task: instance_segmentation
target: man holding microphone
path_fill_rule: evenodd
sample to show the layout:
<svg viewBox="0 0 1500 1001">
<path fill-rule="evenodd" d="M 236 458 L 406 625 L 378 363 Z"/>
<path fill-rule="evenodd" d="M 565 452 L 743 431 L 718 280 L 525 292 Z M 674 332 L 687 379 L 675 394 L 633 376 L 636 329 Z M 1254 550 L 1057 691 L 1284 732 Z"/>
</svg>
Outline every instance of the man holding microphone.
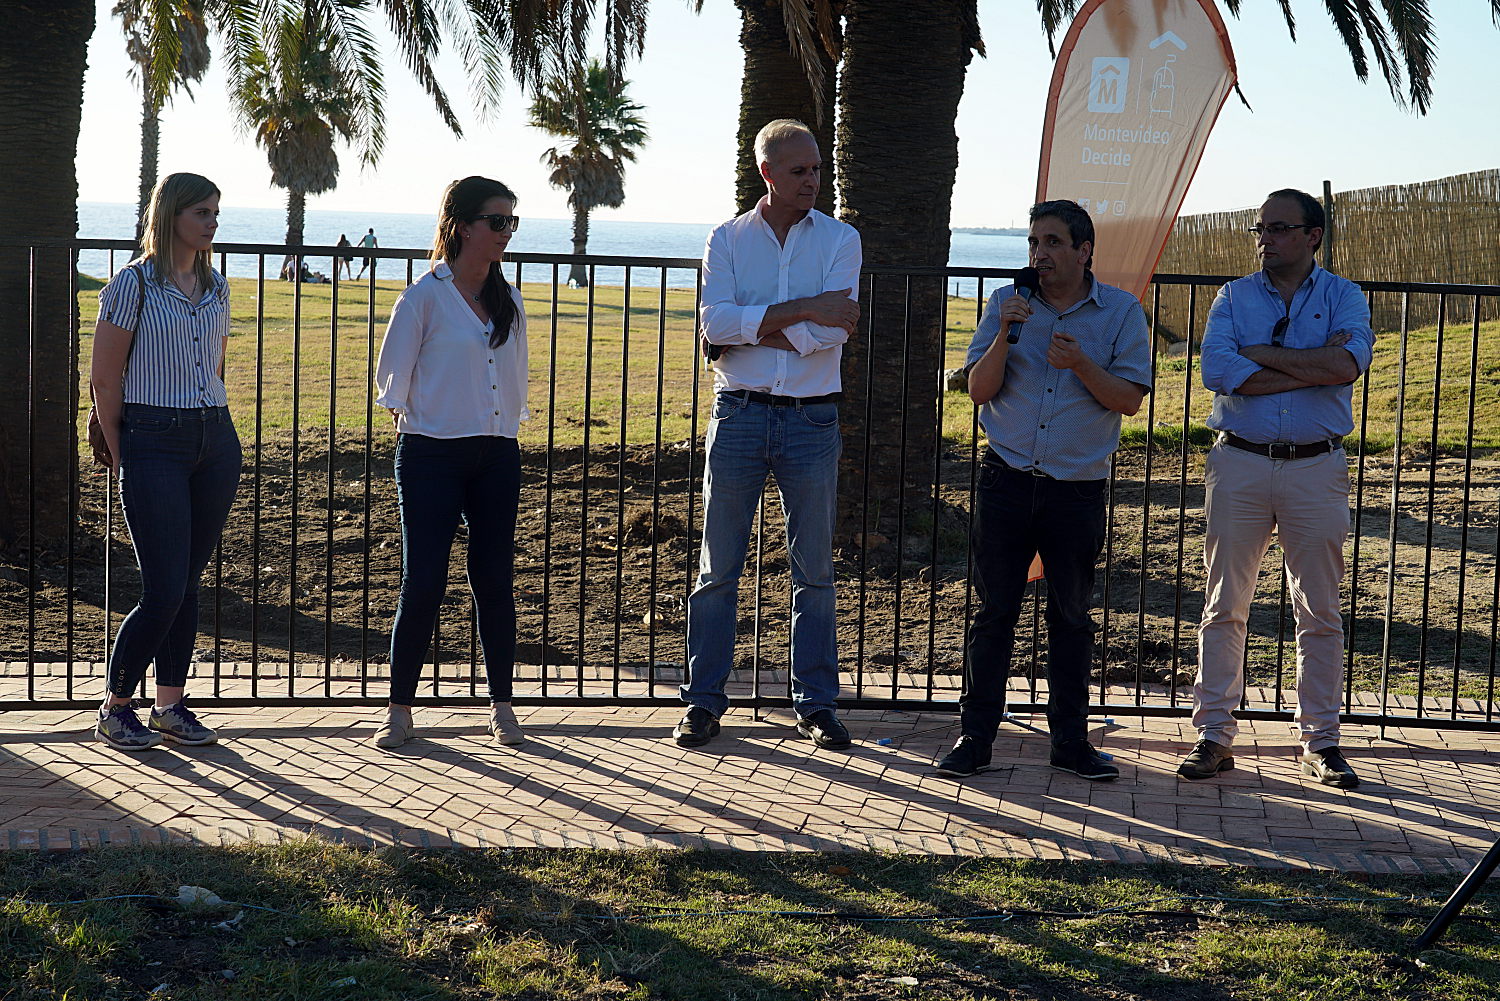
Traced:
<svg viewBox="0 0 1500 1001">
<path fill-rule="evenodd" d="M 1017 623 L 1032 561 L 1040 554 L 1047 579 L 1048 707 L 1052 766 L 1094 780 L 1114 780 L 1119 770 L 1087 741 L 1088 680 L 1093 654 L 1092 597 L 1096 562 L 1104 544 L 1106 485 L 1123 415 L 1135 415 L 1151 386 L 1151 355 L 1144 313 L 1134 295 L 1098 281 L 1091 272 L 1095 230 L 1087 212 L 1071 200 L 1039 202 L 1030 209 L 1029 260 L 1034 272 L 992 294 L 968 351 L 970 396 L 978 406 L 988 444 L 979 473 L 972 520 L 974 579 L 980 605 L 968 634 L 959 741 L 938 766 L 938 773 L 961 778 L 989 769 L 992 744 L 1003 714 Z M 1020 294 L 1033 283 L 1035 295 Z"/>
</svg>

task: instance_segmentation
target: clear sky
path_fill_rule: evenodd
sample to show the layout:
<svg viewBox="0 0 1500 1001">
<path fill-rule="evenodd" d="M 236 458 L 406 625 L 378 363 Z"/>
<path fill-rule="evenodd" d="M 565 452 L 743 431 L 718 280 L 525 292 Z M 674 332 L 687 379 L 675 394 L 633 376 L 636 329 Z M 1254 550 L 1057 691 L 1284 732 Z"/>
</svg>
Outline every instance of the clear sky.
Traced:
<svg viewBox="0 0 1500 1001">
<path fill-rule="evenodd" d="M 1184 214 L 1256 205 L 1270 189 L 1294 185 L 1317 193 L 1326 178 L 1339 190 L 1421 180 L 1500 166 L 1500 135 L 1493 112 L 1500 37 L 1482 0 L 1431 0 L 1439 46 L 1433 110 L 1424 118 L 1398 108 L 1382 80 L 1359 84 L 1320 0 L 1292 0 L 1299 41 L 1289 40 L 1276 0 L 1243 0 L 1241 20 L 1225 15 L 1239 68 L 1239 82 L 1254 111 L 1229 97 L 1183 209 Z M 735 134 L 741 71 L 737 13 L 730 0 L 706 0 L 701 16 L 691 14 L 685 0 L 654 0 L 644 59 L 629 70 L 632 97 L 644 107 L 653 138 L 627 176 L 626 204 L 596 217 L 665 222 L 715 222 L 732 214 Z M 448 180 L 474 172 L 499 177 L 519 193 L 522 213 L 543 218 L 566 218 L 565 194 L 548 188 L 538 157 L 553 142 L 525 124 L 525 100 L 513 85 L 497 121 L 481 124 L 467 104 L 467 86 L 455 59 L 440 64 L 440 76 L 465 121 L 465 139 L 455 139 L 440 125 L 427 100 L 393 52 L 388 62 L 388 148 L 377 168 L 362 170 L 346 150 L 338 189 L 308 201 L 311 209 L 431 212 Z M 1010 226 L 1022 219 L 1034 191 L 1043 107 L 1052 64 L 1032 1 L 980 0 L 980 21 L 989 56 L 971 62 L 957 124 L 961 153 L 951 219 L 956 226 Z M 99 0 L 98 26 L 90 46 L 79 160 L 80 198 L 89 201 L 134 202 L 138 176 L 139 102 L 110 0 Z M 228 206 L 271 207 L 284 204 L 284 192 L 271 187 L 264 154 L 234 129 L 218 59 L 191 99 L 182 94 L 163 114 L 160 171 L 192 170 L 216 180 Z"/>
</svg>

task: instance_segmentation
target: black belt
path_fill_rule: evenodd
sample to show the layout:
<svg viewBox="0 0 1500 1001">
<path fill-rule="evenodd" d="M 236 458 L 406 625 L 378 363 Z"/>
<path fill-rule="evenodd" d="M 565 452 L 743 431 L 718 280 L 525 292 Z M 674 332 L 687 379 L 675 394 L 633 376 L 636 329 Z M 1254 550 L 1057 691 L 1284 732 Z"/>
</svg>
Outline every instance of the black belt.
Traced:
<svg viewBox="0 0 1500 1001">
<path fill-rule="evenodd" d="M 1221 432 L 1220 441 L 1233 447 L 1277 460 L 1295 460 L 1324 455 L 1342 447 L 1342 437 L 1303 444 L 1282 442 L 1264 443 L 1255 443 L 1226 432 Z"/>
<path fill-rule="evenodd" d="M 770 394 L 747 390 L 737 390 L 733 391 L 722 391 L 720 395 L 771 406 L 806 406 L 839 402 L 842 398 L 841 392 L 812 397 L 796 397 Z"/>
</svg>

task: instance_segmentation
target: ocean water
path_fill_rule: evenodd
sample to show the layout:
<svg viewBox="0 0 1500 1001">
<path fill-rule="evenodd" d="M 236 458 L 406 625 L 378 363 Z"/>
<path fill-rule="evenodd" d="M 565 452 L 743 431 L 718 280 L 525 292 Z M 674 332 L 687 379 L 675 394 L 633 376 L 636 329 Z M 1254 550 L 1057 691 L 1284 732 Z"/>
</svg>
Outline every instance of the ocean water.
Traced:
<svg viewBox="0 0 1500 1001">
<path fill-rule="evenodd" d="M 704 242 L 715 223 L 647 223 L 595 218 L 591 223 L 588 253 L 611 256 L 701 258 Z M 308 210 L 303 234 L 310 245 L 335 245 L 342 233 L 354 244 L 373 226 L 382 248 L 430 249 L 436 218 L 430 214 L 348 212 Z M 1026 243 L 1024 237 L 954 233 L 948 262 L 951 267 L 1017 268 L 1026 264 Z M 225 207 L 221 212 L 218 239 L 226 243 L 282 243 L 285 236 L 285 212 L 281 209 L 248 209 Z M 509 247 L 515 253 L 571 254 L 572 220 L 531 218 L 525 216 Z M 134 232 L 134 205 L 112 203 L 79 202 L 79 234 L 81 238 L 130 239 Z M 110 274 L 109 253 L 89 250 L 80 255 L 80 271 L 100 278 Z M 227 267 L 231 277 L 254 277 L 257 271 L 256 257 L 230 256 Z M 621 285 L 625 279 L 623 268 L 598 267 L 595 278 L 598 284 Z M 950 278 L 950 294 L 972 296 L 978 291 L 975 279 Z M 669 270 L 668 287 L 692 287 L 695 278 L 690 270 Z M 633 270 L 632 285 L 655 287 L 660 279 L 657 270 Z M 332 269 L 328 261 L 309 260 L 310 267 L 326 273 Z M 126 261 L 118 251 L 113 257 L 116 269 Z M 279 268 L 280 260 L 267 261 L 268 272 Z"/>
</svg>

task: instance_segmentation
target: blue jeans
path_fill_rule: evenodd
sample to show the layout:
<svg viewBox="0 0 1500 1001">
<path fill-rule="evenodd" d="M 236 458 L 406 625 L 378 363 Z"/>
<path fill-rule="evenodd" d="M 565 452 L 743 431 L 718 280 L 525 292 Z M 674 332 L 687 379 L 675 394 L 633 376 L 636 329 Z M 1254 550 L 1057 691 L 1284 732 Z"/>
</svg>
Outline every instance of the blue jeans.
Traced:
<svg viewBox="0 0 1500 1001">
<path fill-rule="evenodd" d="M 139 604 L 123 619 L 109 662 L 109 692 L 119 698 L 133 695 L 154 659 L 158 686 L 183 687 L 192 661 L 199 617 L 199 580 L 217 544 L 237 490 L 241 469 L 241 447 L 227 407 L 184 409 L 126 403 L 122 409 L 118 472 L 122 506 L 140 570 L 142 589 Z"/>
<path fill-rule="evenodd" d="M 839 683 L 835 628 L 836 603 L 831 545 L 836 513 L 837 467 L 842 445 L 836 402 L 799 406 L 770 406 L 723 393 L 716 400 L 706 442 L 703 537 L 697 583 L 689 599 L 687 617 L 688 680 L 680 689 L 685 702 L 721 716 L 730 705 L 723 689 L 732 666 L 737 623 L 738 583 L 745 564 L 754 515 L 769 471 L 775 475 L 785 517 L 792 578 L 791 667 L 793 705 L 800 716 L 835 709 Z"/>
<path fill-rule="evenodd" d="M 961 713 L 961 733 L 991 744 L 1003 715 L 1017 624 L 1027 585 L 1027 572 L 1034 555 L 1041 554 L 1047 582 L 1046 620 L 1048 632 L 1047 673 L 1049 692 L 1047 715 L 1053 745 L 1086 736 L 1089 676 L 1093 657 L 1093 622 L 1091 612 L 1096 563 L 1105 539 L 1105 480 L 1061 481 L 1010 468 L 992 451 L 987 451 L 978 478 L 972 521 L 974 583 L 980 604 L 968 633 Z"/>
<path fill-rule="evenodd" d="M 414 434 L 401 434 L 396 450 L 395 469 L 401 520 L 403 555 L 401 589 L 391 640 L 391 703 L 411 706 L 446 589 L 451 548 L 460 519 L 468 526 L 467 565 L 491 702 L 510 702 L 516 638 L 516 616 L 513 586 L 514 540 L 520 485 L 520 458 L 517 440 L 493 435 L 440 439 Z"/>
</svg>

